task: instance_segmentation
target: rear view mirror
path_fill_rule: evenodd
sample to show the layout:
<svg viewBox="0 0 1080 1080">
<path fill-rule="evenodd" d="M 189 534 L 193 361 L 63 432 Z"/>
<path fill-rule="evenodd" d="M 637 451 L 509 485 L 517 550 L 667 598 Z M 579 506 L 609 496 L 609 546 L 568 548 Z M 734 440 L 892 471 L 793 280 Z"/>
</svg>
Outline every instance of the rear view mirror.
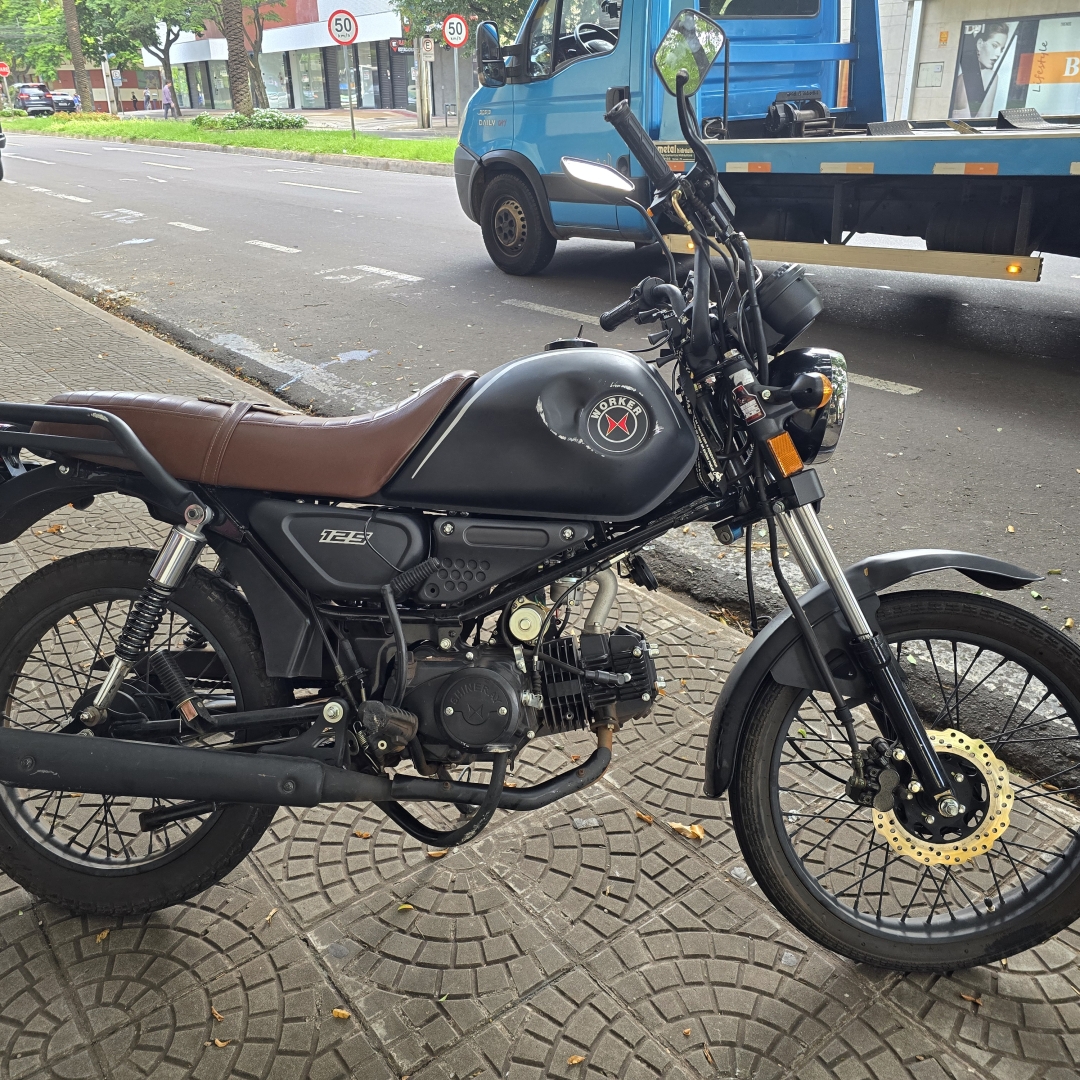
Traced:
<svg viewBox="0 0 1080 1080">
<path fill-rule="evenodd" d="M 674 96 L 677 92 L 677 76 L 684 70 L 688 77 L 684 90 L 687 96 L 693 95 L 700 87 L 708 71 L 724 47 L 725 31 L 710 18 L 693 9 L 683 9 L 676 16 L 653 56 L 654 67 L 668 92 Z"/>
<path fill-rule="evenodd" d="M 477 49 L 480 80 L 485 87 L 502 87 L 506 81 L 506 69 L 504 64 L 497 26 L 494 22 L 487 21 L 479 24 L 477 28 Z"/>
<path fill-rule="evenodd" d="M 608 165 L 588 160 L 569 157 L 562 157 L 561 166 L 565 174 L 592 193 L 614 203 L 620 203 L 635 190 L 635 185 L 629 178 Z"/>
</svg>

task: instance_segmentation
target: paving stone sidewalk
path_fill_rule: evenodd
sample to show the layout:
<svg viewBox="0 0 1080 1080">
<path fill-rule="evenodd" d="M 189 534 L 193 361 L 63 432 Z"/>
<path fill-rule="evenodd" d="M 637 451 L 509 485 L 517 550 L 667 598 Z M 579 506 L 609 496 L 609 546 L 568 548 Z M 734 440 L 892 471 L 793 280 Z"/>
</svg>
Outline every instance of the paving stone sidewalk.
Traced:
<svg viewBox="0 0 1080 1080">
<path fill-rule="evenodd" d="M 281 812 L 251 858 L 225 881 L 190 902 L 147 917 L 112 920 L 71 916 L 0 878 L 0 1078 L 289 1078 L 385 1080 L 596 1078 L 687 1080 L 735 1076 L 768 1080 L 993 1078 L 1063 1080 L 1080 1076 L 1080 935 L 1074 929 L 1007 963 L 946 977 L 902 977 L 856 966 L 808 943 L 773 911 L 743 867 L 724 802 L 700 797 L 710 706 L 745 639 L 670 598 L 624 589 L 618 614 L 659 641 L 667 692 L 650 718 L 619 733 L 613 766 L 601 783 L 562 804 L 528 815 L 500 814 L 479 841 L 436 861 L 366 804 Z M 0 263 L 0 396 L 41 401 L 60 388 L 147 389 L 188 394 L 251 395 L 252 389 L 47 284 Z M 95 544 L 158 545 L 163 529 L 126 501 L 102 498 L 88 513 L 60 512 L 17 543 L 0 549 L 0 589 L 51 560 Z M 564 768 L 591 745 L 577 734 L 531 748 L 514 779 L 523 784 Z M 673 819 L 704 824 L 704 842 L 684 840 L 663 823 Z"/>
</svg>

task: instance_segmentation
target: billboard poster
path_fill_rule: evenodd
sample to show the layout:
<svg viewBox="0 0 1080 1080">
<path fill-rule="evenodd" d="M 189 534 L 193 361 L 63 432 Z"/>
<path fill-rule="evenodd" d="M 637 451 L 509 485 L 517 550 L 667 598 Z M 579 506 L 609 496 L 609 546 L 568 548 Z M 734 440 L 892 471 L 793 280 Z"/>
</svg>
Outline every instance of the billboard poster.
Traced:
<svg viewBox="0 0 1080 1080">
<path fill-rule="evenodd" d="M 1072 115 L 1080 113 L 1080 14 L 1064 15 L 1057 14 L 1009 19 L 962 22 L 950 114 L 951 118 L 995 117 L 1001 109 L 1031 107 L 1043 115 Z"/>
</svg>

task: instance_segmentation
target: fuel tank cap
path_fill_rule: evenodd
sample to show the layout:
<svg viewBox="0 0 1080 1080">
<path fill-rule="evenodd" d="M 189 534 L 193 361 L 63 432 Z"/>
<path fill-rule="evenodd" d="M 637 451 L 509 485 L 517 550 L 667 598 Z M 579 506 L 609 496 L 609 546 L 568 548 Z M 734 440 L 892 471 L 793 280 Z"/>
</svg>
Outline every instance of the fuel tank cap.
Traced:
<svg viewBox="0 0 1080 1080">
<path fill-rule="evenodd" d="M 550 351 L 579 348 L 598 348 L 597 342 L 579 337 L 558 339 L 545 344 L 545 351 Z"/>
</svg>

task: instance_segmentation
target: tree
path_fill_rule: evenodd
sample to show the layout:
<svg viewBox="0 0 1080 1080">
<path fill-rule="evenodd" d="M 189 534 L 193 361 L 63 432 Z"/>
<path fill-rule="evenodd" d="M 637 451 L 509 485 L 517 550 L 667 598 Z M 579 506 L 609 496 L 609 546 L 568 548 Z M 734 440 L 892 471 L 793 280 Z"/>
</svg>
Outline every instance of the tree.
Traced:
<svg viewBox="0 0 1080 1080">
<path fill-rule="evenodd" d="M 243 0 L 248 13 L 245 29 L 251 46 L 246 52 L 248 58 L 251 83 L 256 105 L 261 108 L 269 108 L 269 102 L 261 67 L 260 60 L 266 23 L 280 23 L 282 19 L 281 14 L 273 9 L 283 7 L 286 0 Z"/>
<path fill-rule="evenodd" d="M 221 18 L 219 25 L 225 37 L 228 47 L 228 70 L 231 96 L 234 111 L 250 115 L 253 109 L 249 82 L 243 0 L 219 0 L 218 7 Z"/>
<path fill-rule="evenodd" d="M 210 12 L 209 4 L 202 0 L 137 0 L 132 6 L 152 17 L 152 24 L 141 30 L 134 26 L 132 28 L 141 46 L 161 63 L 164 83 L 173 83 L 170 50 L 184 31 L 199 34 L 204 33 L 204 23 Z"/>
<path fill-rule="evenodd" d="M 8 60 L 17 77 L 32 73 L 45 80 L 55 79 L 57 69 L 69 59 L 61 0 L 0 0 L 0 56 Z"/>
<path fill-rule="evenodd" d="M 464 16 L 470 24 L 470 40 L 466 48 L 467 55 L 472 53 L 475 27 L 479 21 L 493 21 L 498 25 L 502 40 L 508 42 L 513 41 L 530 5 L 528 0 L 465 0 L 459 3 L 455 0 L 393 0 L 396 11 L 411 22 L 414 33 L 424 33 L 429 26 L 440 26 L 447 15 L 453 13 Z"/>
<path fill-rule="evenodd" d="M 67 42 L 74 73 L 75 88 L 85 109 L 91 112 L 94 108 L 93 91 L 86 68 L 83 50 L 80 24 L 75 0 L 62 0 Z"/>
</svg>

